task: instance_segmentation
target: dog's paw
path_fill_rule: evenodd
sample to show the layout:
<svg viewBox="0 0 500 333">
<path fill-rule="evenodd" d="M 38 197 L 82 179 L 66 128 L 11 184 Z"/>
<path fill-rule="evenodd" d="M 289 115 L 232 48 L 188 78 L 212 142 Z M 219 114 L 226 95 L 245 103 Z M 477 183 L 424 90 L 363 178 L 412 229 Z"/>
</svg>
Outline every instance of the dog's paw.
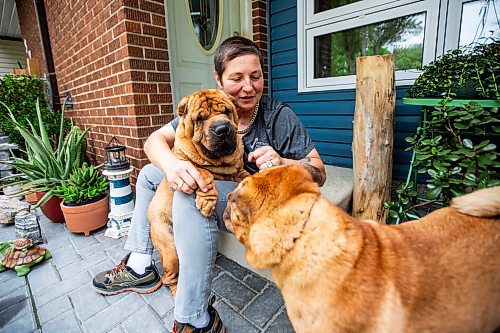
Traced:
<svg viewBox="0 0 500 333">
<path fill-rule="evenodd" d="M 217 197 L 207 196 L 203 197 L 197 196 L 196 201 L 196 206 L 199 210 L 203 216 L 207 217 L 211 216 L 214 212 L 216 207 L 217 201 Z"/>
</svg>

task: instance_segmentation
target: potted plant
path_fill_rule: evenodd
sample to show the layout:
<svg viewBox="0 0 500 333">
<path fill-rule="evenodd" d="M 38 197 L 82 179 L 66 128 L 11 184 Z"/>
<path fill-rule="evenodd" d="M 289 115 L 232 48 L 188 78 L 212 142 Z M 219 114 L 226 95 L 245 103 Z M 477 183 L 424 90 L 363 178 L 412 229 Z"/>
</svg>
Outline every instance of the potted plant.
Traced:
<svg viewBox="0 0 500 333">
<path fill-rule="evenodd" d="M 59 132 L 57 144 L 53 147 L 42 118 L 39 103 L 36 104 L 38 123 L 37 128 L 29 121 L 27 126 L 23 126 L 4 103 L 0 102 L 6 107 L 13 123 L 24 139 L 26 146 L 25 150 L 21 150 L 26 158 L 14 156 L 12 161 L 2 161 L 1 163 L 10 165 L 22 174 L 22 178 L 17 182 L 23 189 L 16 194 L 23 195 L 34 193 L 44 193 L 34 208 L 40 207 L 45 216 L 54 222 L 64 222 L 64 217 L 60 209 L 60 199 L 53 196 L 53 189 L 64 180 L 68 179 L 71 170 L 83 163 L 84 157 L 85 137 L 90 128 L 83 131 L 76 126 L 72 126 L 66 135 L 64 128 L 64 104 L 61 111 Z"/>
<path fill-rule="evenodd" d="M 415 219 L 438 207 L 447 205 L 452 198 L 478 189 L 500 185 L 500 178 L 498 173 L 500 154 L 497 149 L 500 118 L 498 113 L 500 77 L 500 42 L 494 41 L 489 44 L 477 44 L 470 48 L 452 50 L 423 68 L 423 72 L 408 91 L 402 103 L 422 106 L 422 119 L 415 135 L 405 138 L 410 145 L 406 150 L 412 151 L 412 157 L 406 181 L 396 191 L 396 200 L 392 202 L 385 202 L 383 206 L 389 210 L 388 223 Z M 418 182 L 425 182 L 426 189 L 417 186 Z"/>
<path fill-rule="evenodd" d="M 467 104 L 469 100 L 486 100 L 497 101 L 496 105 L 483 105 L 487 106 L 498 106 L 498 101 L 500 97 L 499 88 L 500 82 L 499 71 L 500 61 L 498 57 L 500 50 L 500 41 L 492 39 L 490 43 L 478 43 L 448 51 L 435 61 L 423 66 L 421 74 L 407 92 L 406 98 L 402 100 L 408 104 L 419 103 L 413 99 L 441 99 L 456 100 L 453 105 Z M 440 101 L 433 101 L 434 104 L 415 104 L 418 105 L 437 105 Z"/>
<path fill-rule="evenodd" d="M 108 190 L 109 184 L 107 178 L 100 173 L 97 167 L 85 163 L 80 167 L 74 168 L 68 180 L 63 180 L 53 191 L 54 195 L 62 199 L 60 204 L 66 223 L 68 230 L 76 233 L 83 232 L 85 236 L 89 236 L 91 231 L 106 225 L 108 218 L 109 207 L 108 194 Z"/>
</svg>

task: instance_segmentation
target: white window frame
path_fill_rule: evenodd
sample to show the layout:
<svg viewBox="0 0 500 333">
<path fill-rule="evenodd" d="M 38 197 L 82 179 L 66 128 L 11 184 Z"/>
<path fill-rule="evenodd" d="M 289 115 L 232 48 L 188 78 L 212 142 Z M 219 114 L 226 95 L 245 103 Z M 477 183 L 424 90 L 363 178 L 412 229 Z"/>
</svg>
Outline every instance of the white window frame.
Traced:
<svg viewBox="0 0 500 333">
<path fill-rule="evenodd" d="M 309 92 L 331 90 L 351 89 L 355 88 L 355 75 L 324 78 L 314 78 L 314 37 L 330 33 L 341 31 L 409 15 L 425 12 L 425 22 L 423 56 L 423 65 L 435 59 L 438 36 L 439 12 L 440 0 L 395 0 L 391 1 L 375 0 L 367 0 L 358 2 L 338 8 L 314 14 L 313 1 L 307 0 L 298 0 L 297 16 L 298 60 L 298 92 Z M 411 85 L 421 72 L 415 70 L 395 71 L 396 85 Z"/>
</svg>

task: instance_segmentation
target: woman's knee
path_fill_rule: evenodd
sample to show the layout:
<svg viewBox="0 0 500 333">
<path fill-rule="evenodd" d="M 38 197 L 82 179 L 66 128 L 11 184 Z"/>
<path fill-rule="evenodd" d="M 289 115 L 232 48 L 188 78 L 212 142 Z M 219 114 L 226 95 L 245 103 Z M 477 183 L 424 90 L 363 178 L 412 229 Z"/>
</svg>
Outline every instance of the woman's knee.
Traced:
<svg viewBox="0 0 500 333">
<path fill-rule="evenodd" d="M 140 171 L 137 179 L 136 186 L 142 188 L 155 191 L 159 184 L 163 178 L 163 174 L 161 170 L 157 167 L 152 164 L 146 164 Z"/>
</svg>

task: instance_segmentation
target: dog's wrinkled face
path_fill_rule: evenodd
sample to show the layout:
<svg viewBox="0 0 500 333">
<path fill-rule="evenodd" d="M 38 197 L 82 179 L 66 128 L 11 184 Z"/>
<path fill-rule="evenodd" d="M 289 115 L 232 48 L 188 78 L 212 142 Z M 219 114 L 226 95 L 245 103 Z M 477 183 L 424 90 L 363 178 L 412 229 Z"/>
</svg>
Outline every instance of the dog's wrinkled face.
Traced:
<svg viewBox="0 0 500 333">
<path fill-rule="evenodd" d="M 244 179 L 235 190 L 228 195 L 228 203 L 224 213 L 224 219 L 226 227 L 233 232 L 239 241 L 245 246 L 247 259 L 251 265 L 257 268 L 263 268 L 278 263 L 281 259 L 283 252 L 288 250 L 292 244 L 298 228 L 302 228 L 304 219 L 308 218 L 312 204 L 316 200 L 320 193 L 319 189 L 308 172 L 299 166 L 283 166 L 269 169 Z"/>
<path fill-rule="evenodd" d="M 184 132 L 184 136 L 191 139 L 199 154 L 211 160 L 232 154 L 237 149 L 237 130 L 238 118 L 235 105 L 233 103 L 233 98 L 225 93 L 221 90 L 211 89 L 207 89 L 193 93 L 185 97 L 179 102 L 178 109 L 178 115 L 181 116 L 179 126 L 183 126 Z"/>
</svg>

